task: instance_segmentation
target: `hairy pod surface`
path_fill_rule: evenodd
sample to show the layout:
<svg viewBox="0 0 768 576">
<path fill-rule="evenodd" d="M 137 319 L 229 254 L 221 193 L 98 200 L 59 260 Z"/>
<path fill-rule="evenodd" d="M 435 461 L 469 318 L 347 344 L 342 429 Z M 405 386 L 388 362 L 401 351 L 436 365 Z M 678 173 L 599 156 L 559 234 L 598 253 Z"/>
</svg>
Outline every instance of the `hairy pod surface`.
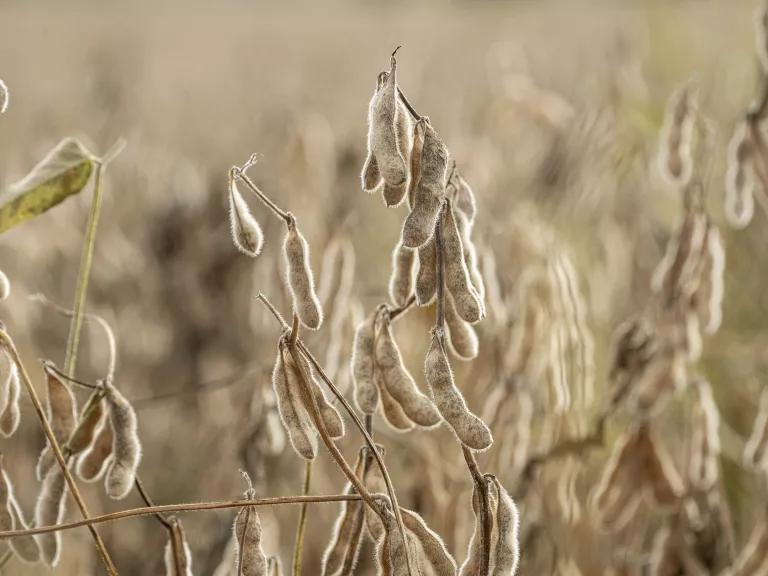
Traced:
<svg viewBox="0 0 768 576">
<path fill-rule="evenodd" d="M 315 430 L 303 404 L 301 389 L 295 387 L 296 381 L 288 378 L 287 358 L 289 353 L 285 348 L 284 343 L 281 339 L 273 373 L 273 389 L 277 400 L 278 410 L 282 421 L 294 450 L 303 458 L 310 460 L 314 459 L 317 453 L 317 440 Z"/>
<path fill-rule="evenodd" d="M 425 306 L 431 303 L 436 294 L 437 284 L 437 259 L 436 242 L 433 235 L 425 244 L 418 249 L 418 267 L 415 290 L 416 296 L 416 301 L 419 306 Z"/>
<path fill-rule="evenodd" d="M 414 195 L 421 176 L 423 147 L 425 138 L 425 123 L 418 121 L 413 124 L 412 147 L 410 157 L 410 174 L 407 193 L 408 206 L 409 210 L 413 210 Z"/>
<path fill-rule="evenodd" d="M 754 172 L 752 164 L 754 152 L 752 144 L 748 136 L 748 130 L 746 124 L 742 123 L 737 127 L 731 140 L 728 149 L 724 204 L 724 210 L 726 219 L 731 227 L 738 230 L 746 227 L 750 222 L 754 213 Z"/>
<path fill-rule="evenodd" d="M 75 429 L 77 421 L 77 401 L 70 387 L 51 370 L 45 369 L 47 386 L 46 387 L 47 395 L 46 399 L 47 415 L 53 434 L 60 446 L 64 444 Z M 37 479 L 41 482 L 50 469 L 57 464 L 50 444 L 46 442 L 46 445 L 39 456 L 36 468 Z"/>
<path fill-rule="evenodd" d="M 136 414 L 132 406 L 119 390 L 109 383 L 105 385 L 107 390 L 106 401 L 109 408 L 108 413 L 113 435 L 113 447 L 112 451 L 113 459 L 105 480 L 106 493 L 113 499 L 121 499 L 127 496 L 133 487 L 137 470 L 141 459 L 141 445 L 138 433 L 138 424 Z"/>
<path fill-rule="evenodd" d="M 474 286 L 465 260 L 463 243 L 457 221 L 452 207 L 449 203 L 444 210 L 444 250 L 445 272 L 445 284 L 453 299 L 456 310 L 460 317 L 471 324 L 475 323 L 481 320 L 484 314 L 482 302 Z"/>
<path fill-rule="evenodd" d="M 373 414 L 379 403 L 379 393 L 375 378 L 375 360 L 374 353 L 376 322 L 378 315 L 378 310 L 373 312 L 360 323 L 355 332 L 352 351 L 351 368 L 354 390 L 354 398 L 357 406 L 364 414 Z"/>
<path fill-rule="evenodd" d="M 448 330 L 448 341 L 451 350 L 456 357 L 462 360 L 471 360 L 477 357 L 479 350 L 479 342 L 477 334 L 473 326 L 462 319 L 456 312 L 452 297 L 449 294 L 446 299 L 445 312 L 445 317 Z"/>
<path fill-rule="evenodd" d="M 691 84 L 687 83 L 672 96 L 666 113 L 664 125 L 662 129 L 662 140 L 659 157 L 659 165 L 662 175 L 669 181 L 679 187 L 685 186 L 690 180 L 693 169 L 693 161 L 691 153 L 691 147 L 696 114 L 696 105 L 695 96 Z"/>
<path fill-rule="evenodd" d="M 171 525 L 169 538 L 164 550 L 164 559 L 166 576 L 193 576 L 192 567 L 192 555 L 181 522 L 175 517 L 171 519 Z"/>
<path fill-rule="evenodd" d="M 111 422 L 109 418 L 104 418 L 95 435 L 92 444 L 80 455 L 77 465 L 77 473 L 80 479 L 86 482 L 94 482 L 100 480 L 110 465 L 113 453 L 113 432 Z"/>
<path fill-rule="evenodd" d="M 719 474 L 720 439 L 718 431 L 719 423 L 719 413 L 713 397 L 711 387 L 706 380 L 697 380 L 694 384 L 695 399 L 693 407 L 691 445 L 688 466 L 688 481 L 699 490 L 708 490 L 715 486 Z"/>
<path fill-rule="evenodd" d="M 20 398 L 21 388 L 18 369 L 15 363 L 10 363 L 9 371 L 4 383 L 3 396 L 7 398 L 4 409 L 0 415 L 0 434 L 6 438 L 10 437 L 17 431 L 21 417 L 19 402 Z"/>
<path fill-rule="evenodd" d="M 18 536 L 9 540 L 9 546 L 16 556 L 25 563 L 32 564 L 39 562 L 41 555 L 41 551 L 35 536 Z M 17 501 L 13 498 L 9 503 L 11 512 L 14 517 L 14 525 L 16 529 L 24 530 L 29 528 Z"/>
<path fill-rule="evenodd" d="M 398 126 L 398 122 L 402 124 L 411 121 L 407 116 L 400 121 L 398 117 L 403 115 L 404 110 L 400 103 L 397 86 L 396 69 L 396 61 L 392 58 L 390 70 L 379 75 L 377 92 L 371 103 L 369 122 L 369 146 L 376 159 L 377 165 L 385 184 L 392 186 L 402 186 L 406 185 L 408 174 L 406 158 L 401 147 L 399 133 L 405 126 Z M 402 142 L 402 146 L 406 146 L 407 142 Z"/>
<path fill-rule="evenodd" d="M 235 245 L 242 253 L 252 257 L 258 256 L 262 250 L 264 239 L 262 229 L 252 214 L 245 200 L 237 187 L 235 177 L 230 173 L 229 188 L 229 213 L 232 238 Z"/>
<path fill-rule="evenodd" d="M 81 415 L 82 420 L 72 435 L 71 434 L 67 443 L 69 451 L 72 455 L 76 455 L 82 452 L 92 445 L 95 439 L 97 432 L 102 424 L 103 419 L 106 418 L 105 405 L 105 401 L 102 399 L 95 403 L 91 409 Z"/>
<path fill-rule="evenodd" d="M 66 499 L 68 491 L 65 478 L 60 468 L 56 467 L 50 469 L 43 480 L 40 492 L 37 499 L 35 510 L 35 526 L 46 526 L 58 524 L 63 521 L 66 511 Z M 37 542 L 40 549 L 43 562 L 50 567 L 55 567 L 59 561 L 61 549 L 61 534 L 57 531 L 36 535 Z"/>
<path fill-rule="evenodd" d="M 433 234 L 436 220 L 440 210 L 442 199 L 445 194 L 445 183 L 448 160 L 448 150 L 428 121 L 424 120 L 424 142 L 422 151 L 420 176 L 413 192 L 412 205 L 411 210 L 403 225 L 402 236 L 402 244 L 409 248 L 417 248 L 425 244 Z"/>
<path fill-rule="evenodd" d="M 415 286 L 415 268 L 417 252 L 415 250 L 404 247 L 400 241 L 392 252 L 392 269 L 389 284 L 389 293 L 392 303 L 397 306 L 401 306 L 405 305 L 409 297 L 413 294 Z"/>
<path fill-rule="evenodd" d="M 411 155 L 413 143 L 413 124 L 410 114 L 402 101 L 398 98 L 395 124 L 398 150 L 403 159 L 406 169 L 410 166 L 411 162 Z M 406 181 L 396 185 L 392 185 L 385 179 L 383 194 L 385 205 L 389 207 L 395 207 L 400 205 L 407 196 L 408 191 L 410 188 L 410 175 L 408 170 L 406 170 L 407 177 Z"/>
<path fill-rule="evenodd" d="M 262 526 L 256 508 L 251 505 L 240 509 L 235 519 L 233 527 L 237 543 L 236 550 L 236 573 L 245 576 L 267 576 L 267 559 L 262 547 Z"/>
<path fill-rule="evenodd" d="M 482 420 L 470 411 L 462 394 L 455 384 L 452 371 L 445 352 L 441 335 L 436 332 L 432 336 L 431 342 L 425 361 L 425 375 L 434 400 L 441 415 L 453 430 L 462 443 L 475 450 L 484 450 L 490 447 L 492 443 L 492 437 L 489 429 Z"/>
<path fill-rule="evenodd" d="M 379 374 L 380 382 L 387 392 L 400 406 L 407 417 L 416 424 L 423 427 L 432 427 L 438 425 L 441 419 L 439 412 L 431 400 L 418 389 L 415 381 L 405 366 L 400 352 L 391 329 L 391 321 L 388 314 L 384 313 L 382 317 L 380 331 L 376 342 L 375 361 Z"/>
<path fill-rule="evenodd" d="M 284 256 L 286 264 L 288 285 L 292 296 L 293 308 L 304 326 L 312 330 L 316 330 L 321 326 L 323 317 L 322 307 L 315 291 L 314 278 L 309 262 L 309 247 L 305 239 L 296 226 L 294 219 L 288 227 L 284 243 Z"/>
</svg>

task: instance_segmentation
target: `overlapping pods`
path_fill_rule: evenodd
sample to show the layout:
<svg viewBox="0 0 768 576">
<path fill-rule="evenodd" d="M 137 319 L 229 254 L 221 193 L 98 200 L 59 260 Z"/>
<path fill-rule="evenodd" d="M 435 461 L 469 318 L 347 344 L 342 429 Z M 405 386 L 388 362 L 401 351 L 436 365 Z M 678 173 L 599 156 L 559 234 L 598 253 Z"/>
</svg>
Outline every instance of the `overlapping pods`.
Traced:
<svg viewBox="0 0 768 576">
<path fill-rule="evenodd" d="M 296 349 L 292 352 L 290 348 L 289 338 L 287 335 L 279 341 L 277 357 L 273 371 L 273 389 L 277 400 L 279 413 L 292 445 L 297 453 L 305 459 L 313 459 L 317 452 L 317 423 L 314 417 L 315 406 L 322 424 L 331 438 L 341 438 L 344 434 L 344 423 L 335 407 L 330 403 L 315 376 L 314 371 L 304 356 Z"/>
<path fill-rule="evenodd" d="M 361 323 L 357 330 L 353 350 L 352 368 L 356 402 L 363 413 L 372 414 L 379 405 L 387 422 L 396 429 L 403 430 L 408 429 L 415 425 L 428 428 L 437 425 L 440 421 L 440 415 L 432 400 L 420 391 L 414 379 L 406 367 L 392 332 L 392 320 L 389 309 L 386 305 L 380 307 Z"/>
<path fill-rule="evenodd" d="M 5 470 L 3 455 L 0 453 L 0 530 L 4 531 L 18 529 L 26 529 L 27 525 L 22 516 L 20 507 L 15 497 L 14 490 L 10 478 Z M 33 536 L 19 536 L 9 540 L 8 544 L 15 555 L 24 562 L 31 563 L 37 562 L 40 557 L 40 550 L 36 541 Z"/>
</svg>

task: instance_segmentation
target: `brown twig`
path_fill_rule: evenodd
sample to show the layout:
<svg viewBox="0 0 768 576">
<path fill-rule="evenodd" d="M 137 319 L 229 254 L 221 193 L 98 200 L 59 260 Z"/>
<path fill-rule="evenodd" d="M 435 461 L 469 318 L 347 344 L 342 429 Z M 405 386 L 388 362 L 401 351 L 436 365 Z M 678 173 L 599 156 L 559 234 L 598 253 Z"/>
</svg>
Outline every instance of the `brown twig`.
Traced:
<svg viewBox="0 0 768 576">
<path fill-rule="evenodd" d="M 283 210 L 279 207 L 260 189 L 252 181 L 244 172 L 240 167 L 232 167 L 230 173 L 230 178 L 238 178 L 244 182 L 254 195 L 276 215 L 284 221 L 289 226 L 293 220 L 293 218 L 289 212 Z"/>
</svg>

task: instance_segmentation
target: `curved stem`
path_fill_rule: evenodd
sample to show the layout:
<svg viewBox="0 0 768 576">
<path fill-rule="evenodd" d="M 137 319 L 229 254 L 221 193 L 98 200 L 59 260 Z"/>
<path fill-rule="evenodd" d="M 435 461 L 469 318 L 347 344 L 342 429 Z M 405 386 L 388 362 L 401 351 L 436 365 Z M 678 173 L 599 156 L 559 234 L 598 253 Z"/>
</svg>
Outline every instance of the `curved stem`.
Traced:
<svg viewBox="0 0 768 576">
<path fill-rule="evenodd" d="M 160 513 L 189 512 L 236 508 L 240 508 L 248 506 L 267 506 L 287 504 L 320 503 L 332 503 L 357 501 L 362 499 L 358 494 L 339 494 L 337 495 L 298 496 L 273 497 L 250 500 L 219 501 L 194 503 L 163 505 L 122 510 L 92 517 L 78 521 L 21 530 L 0 531 L 0 539 L 39 534 L 68 530 L 86 526 L 91 527 L 96 524 L 106 523 L 133 517 L 154 515 Z"/>
<path fill-rule="evenodd" d="M 286 225 L 290 225 L 293 220 L 291 214 L 277 206 L 265 193 L 254 184 L 251 180 L 240 168 L 234 167 L 232 170 L 232 176 L 236 177 L 243 181 L 256 197 L 274 213 L 274 214 L 285 221 Z"/>
</svg>

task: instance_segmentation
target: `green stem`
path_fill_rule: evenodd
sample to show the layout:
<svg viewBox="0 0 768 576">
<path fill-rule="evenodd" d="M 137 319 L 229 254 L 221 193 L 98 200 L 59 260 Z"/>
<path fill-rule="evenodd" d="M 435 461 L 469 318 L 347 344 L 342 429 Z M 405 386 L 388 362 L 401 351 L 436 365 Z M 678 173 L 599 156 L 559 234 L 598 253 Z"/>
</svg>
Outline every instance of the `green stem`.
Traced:
<svg viewBox="0 0 768 576">
<path fill-rule="evenodd" d="M 297 527 L 295 544 L 293 558 L 293 563 L 292 576 L 301 576 L 301 569 L 303 546 L 307 520 L 308 503 L 305 502 L 301 507 Z M 311 484 L 312 472 L 312 467 L 313 461 L 307 461 L 305 465 L 305 471 L 302 494 L 305 496 L 309 494 Z"/>
<path fill-rule="evenodd" d="M 74 377 L 81 330 L 82 326 L 92 263 L 99 218 L 103 199 L 102 188 L 102 176 L 103 166 L 101 161 L 97 161 L 93 195 L 81 257 L 73 308 L 73 314 L 70 324 L 64 367 L 64 371 L 69 377 Z"/>
</svg>

